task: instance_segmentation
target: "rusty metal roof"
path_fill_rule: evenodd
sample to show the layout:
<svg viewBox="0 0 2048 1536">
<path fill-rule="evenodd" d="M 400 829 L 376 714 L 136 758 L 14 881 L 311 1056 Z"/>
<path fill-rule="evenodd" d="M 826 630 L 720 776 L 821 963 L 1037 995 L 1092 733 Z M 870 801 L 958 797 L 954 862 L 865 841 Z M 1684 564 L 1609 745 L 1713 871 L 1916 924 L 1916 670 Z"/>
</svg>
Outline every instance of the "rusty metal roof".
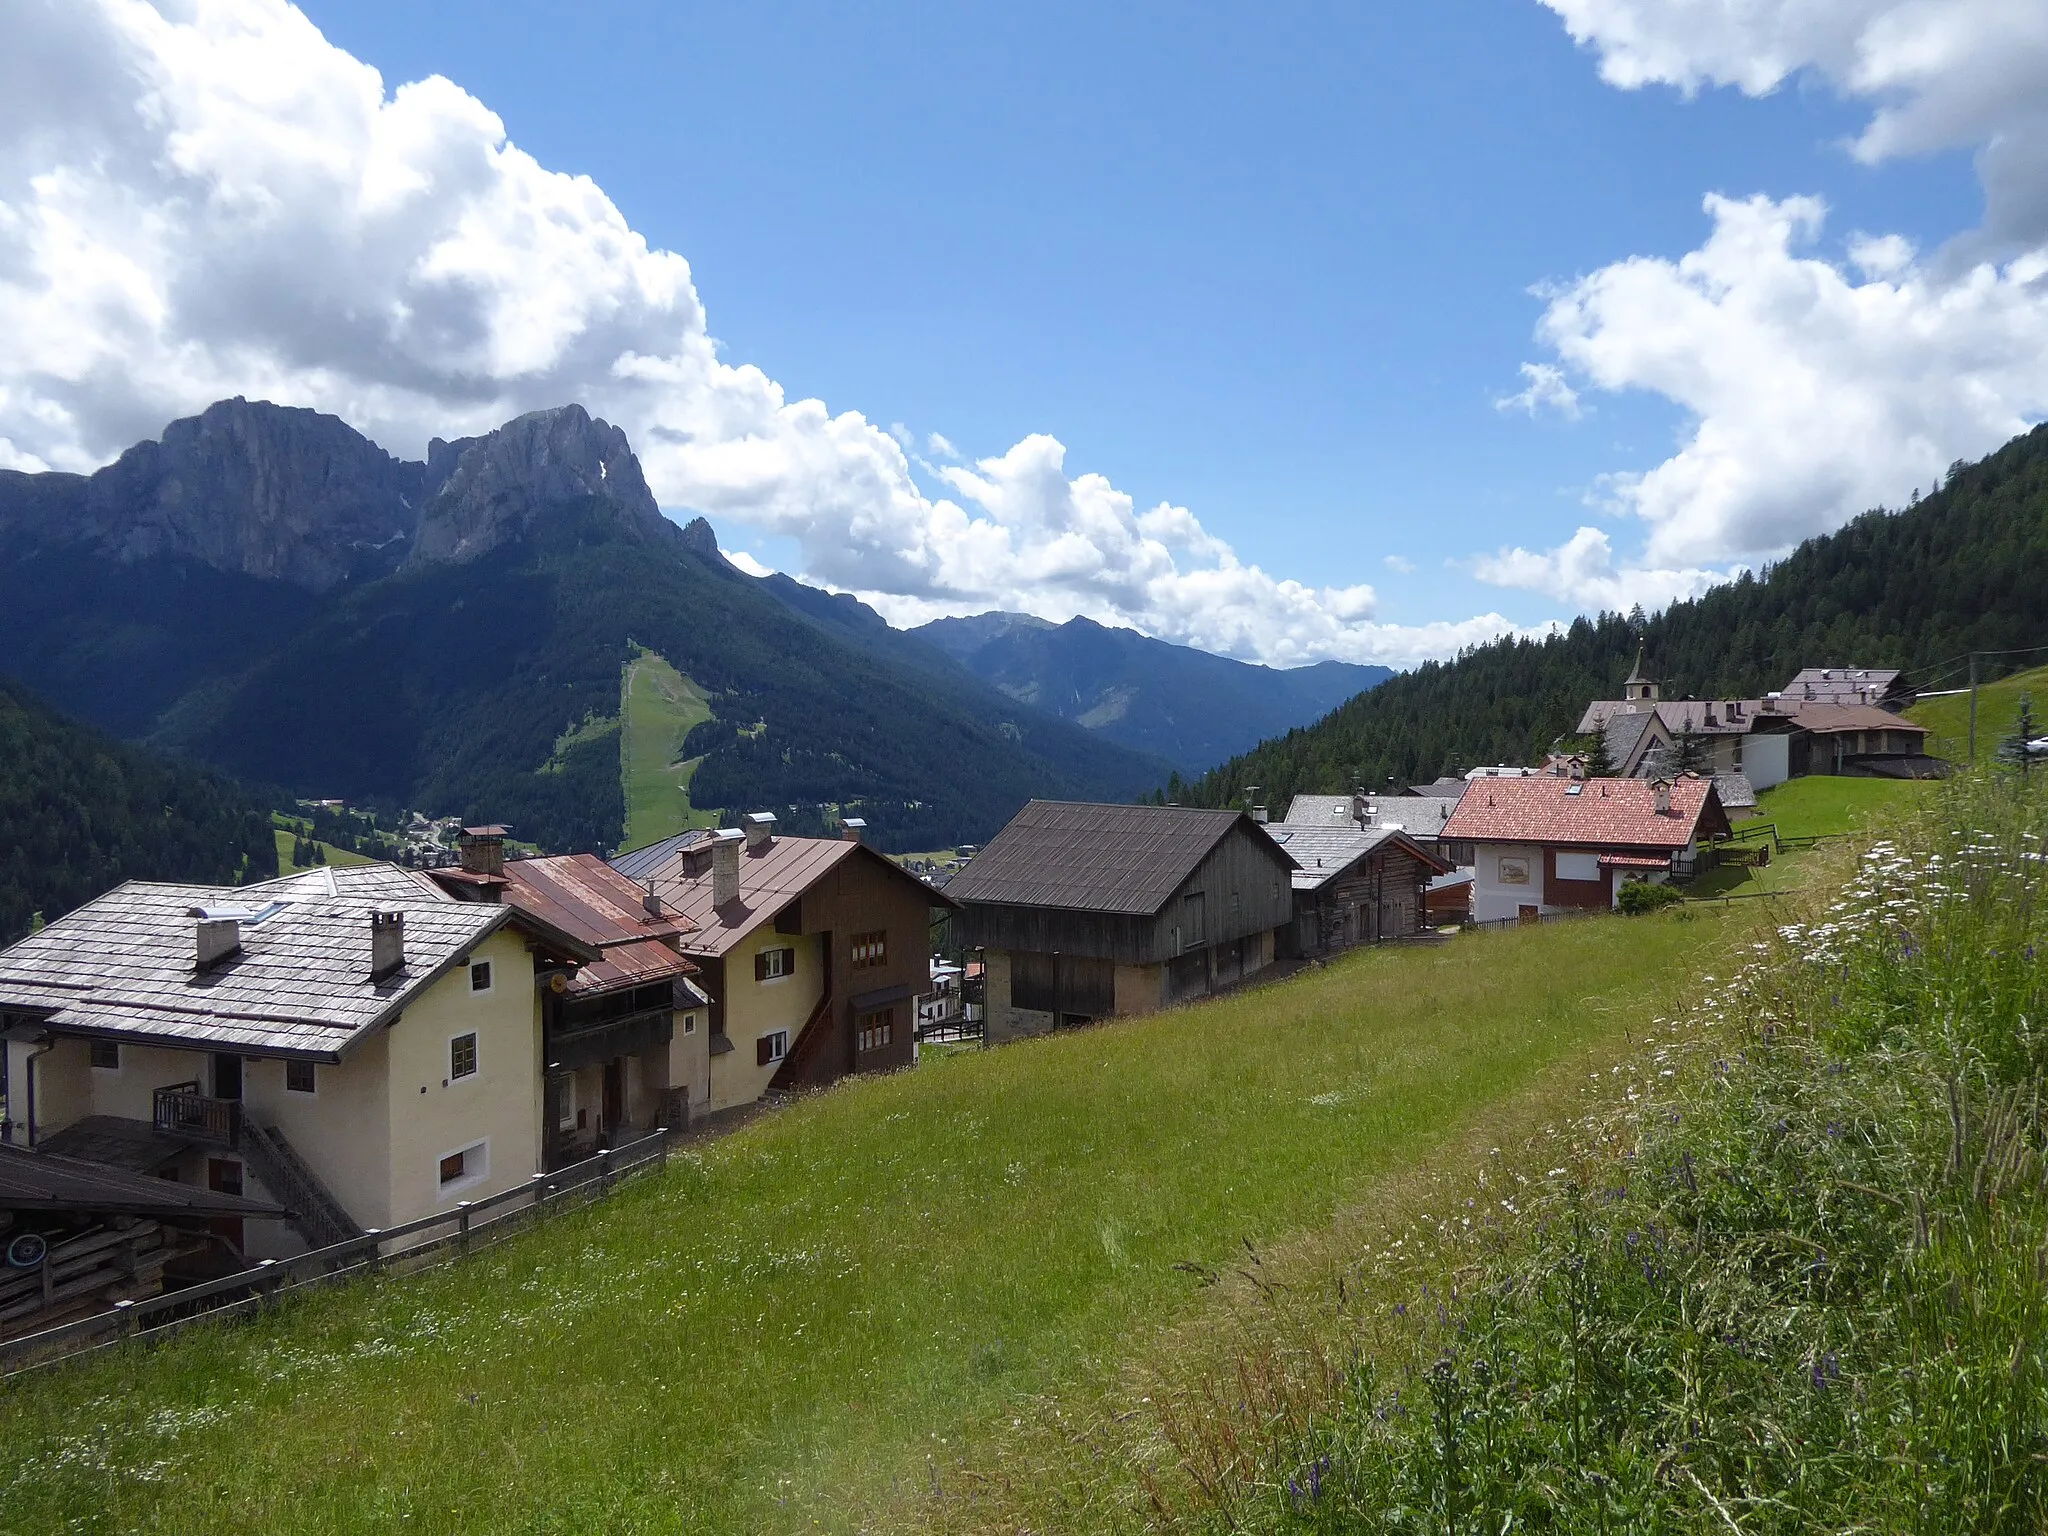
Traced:
<svg viewBox="0 0 2048 1536">
<path fill-rule="evenodd" d="M 946 894 L 959 902 L 1052 907 L 1137 915 L 1155 914 L 1218 843 L 1238 825 L 1253 829 L 1290 870 L 1296 862 L 1243 812 L 1165 806 L 1100 804 L 1033 800 L 947 884 Z"/>
<path fill-rule="evenodd" d="M 504 900 L 599 949 L 602 958 L 579 969 L 568 985 L 571 994 L 592 994 L 695 974 L 698 968 L 681 953 L 676 944 L 692 924 L 669 911 L 655 918 L 643 906 L 645 889 L 588 853 L 507 862 Z"/>
</svg>

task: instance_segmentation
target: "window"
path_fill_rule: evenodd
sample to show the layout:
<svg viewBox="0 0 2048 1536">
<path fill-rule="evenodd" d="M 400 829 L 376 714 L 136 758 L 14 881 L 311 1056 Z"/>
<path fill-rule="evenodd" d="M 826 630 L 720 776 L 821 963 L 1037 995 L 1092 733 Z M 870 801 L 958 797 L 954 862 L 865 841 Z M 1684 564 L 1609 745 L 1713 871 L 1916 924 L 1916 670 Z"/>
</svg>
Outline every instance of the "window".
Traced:
<svg viewBox="0 0 2048 1536">
<path fill-rule="evenodd" d="M 778 1030 L 757 1038 L 757 1066 L 767 1066 L 781 1061 L 787 1056 L 788 1044 L 788 1030 Z"/>
<path fill-rule="evenodd" d="M 477 1036 L 473 1031 L 454 1037 L 450 1042 L 450 1080 L 460 1079 L 476 1074 L 478 1070 L 478 1049 Z"/>
<path fill-rule="evenodd" d="M 787 977 L 794 974 L 796 954 L 795 948 L 784 947 L 757 951 L 755 962 L 757 982 Z"/>
<path fill-rule="evenodd" d="M 473 963 L 469 966 L 470 984 L 473 993 L 488 993 L 492 988 L 492 963 L 487 961 Z"/>
<path fill-rule="evenodd" d="M 309 1094 L 316 1092 L 316 1067 L 313 1062 L 293 1059 L 285 1063 L 285 1087 L 288 1091 Z"/>
<path fill-rule="evenodd" d="M 1205 900 L 1204 893 L 1196 892 L 1185 896 L 1182 903 L 1185 947 L 1191 948 L 1200 946 L 1204 941 L 1204 922 Z"/>
<path fill-rule="evenodd" d="M 438 1159 L 438 1183 L 442 1191 L 447 1192 L 453 1187 L 477 1182 L 488 1175 L 488 1141 L 481 1141 L 444 1155 Z"/>
<path fill-rule="evenodd" d="M 1592 882 L 1601 879 L 1598 854 L 1586 852 L 1560 852 L 1555 855 L 1555 866 L 1557 878 L 1562 881 Z"/>
<path fill-rule="evenodd" d="M 212 1058 L 213 1070 L 214 1096 L 221 1099 L 239 1101 L 243 1095 L 243 1060 L 238 1056 L 226 1053 L 217 1053 Z"/>
<path fill-rule="evenodd" d="M 89 1043 L 90 1066 L 96 1069 L 112 1071 L 118 1071 L 121 1067 L 119 1042 L 94 1040 Z"/>
<path fill-rule="evenodd" d="M 692 1013 L 685 1013 L 683 1020 L 683 1034 L 687 1036 L 695 1033 L 697 1025 L 696 1015 Z"/>
<path fill-rule="evenodd" d="M 851 941 L 851 963 L 854 968 L 870 968 L 886 964 L 887 956 L 886 933 L 881 931 L 854 934 Z"/>
<path fill-rule="evenodd" d="M 884 1009 L 857 1015 L 855 1021 L 859 1052 L 869 1052 L 886 1047 L 893 1042 L 893 1009 Z"/>
</svg>

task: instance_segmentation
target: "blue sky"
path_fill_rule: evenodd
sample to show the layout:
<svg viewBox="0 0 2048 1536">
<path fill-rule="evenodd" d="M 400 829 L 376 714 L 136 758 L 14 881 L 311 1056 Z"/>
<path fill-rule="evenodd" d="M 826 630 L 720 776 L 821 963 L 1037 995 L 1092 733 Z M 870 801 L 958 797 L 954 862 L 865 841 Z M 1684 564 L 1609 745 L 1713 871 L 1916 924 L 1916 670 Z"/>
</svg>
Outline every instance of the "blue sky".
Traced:
<svg viewBox="0 0 2048 1536">
<path fill-rule="evenodd" d="M 1682 414 L 1654 395 L 1612 395 L 1576 424 L 1503 413 L 1542 306 L 1529 290 L 1635 253 L 1681 256 L 1705 236 L 1704 192 L 1825 195 L 1838 229 L 1901 230 L 1930 245 L 1976 222 L 1982 199 L 1963 154 L 1859 167 L 1842 147 L 1866 115 L 1817 82 L 1752 101 L 1733 91 L 1613 90 L 1551 12 L 1520 0 L 1462 0 L 1431 6 L 1036 5 L 1027 16 L 981 6 L 595 4 L 568 26 L 555 5 L 318 1 L 305 7 L 330 38 L 398 80 L 443 72 L 493 106 L 513 139 L 551 167 L 590 174 L 648 237 L 687 256 L 726 354 L 757 362 L 789 388 L 951 440 L 969 455 L 1002 451 L 1023 431 L 1047 431 L 1143 502 L 1174 500 L 1268 569 L 1378 586 L 1386 615 L 1409 623 L 1489 604 L 1526 623 L 1561 611 L 1543 594 L 1489 590 L 1443 561 L 1512 543 L 1557 543 L 1588 517 L 1583 499 L 1599 473 L 1648 467 L 1668 454 Z M 802 568 L 795 545 L 732 523 L 722 533 L 779 564 Z M 1387 569 L 1388 553 L 1414 561 L 1412 577 Z"/>
<path fill-rule="evenodd" d="M 1281 664 L 1334 655 L 1401 662 L 1595 606 L 1661 602 L 1924 485 L 2048 411 L 2048 306 L 2033 266 L 2048 229 L 1988 144 L 2048 147 L 2048 28 L 1993 0 L 1761 0 L 1741 14 L 1638 0 L 1461 0 L 1435 5 L 720 6 L 307 0 L 315 35 L 283 0 L 204 0 L 191 21 L 85 0 L 41 13 L 49 58 L 23 81 L 71 80 L 0 160 L 0 199 L 30 210 L 15 267 L 46 276 L 0 297 L 26 314 L 14 375 L 0 362 L 0 462 L 80 468 L 216 391 L 262 393 L 337 410 L 398 452 L 572 395 L 626 425 L 667 508 L 709 514 L 730 549 L 871 599 L 896 621 L 1002 605 L 1078 613 Z M 147 335 L 159 363 L 79 364 L 79 314 Z M 124 167 L 93 89 L 129 110 L 139 81 L 157 93 L 129 137 L 159 136 L 155 162 Z M 84 226 L 147 294 L 114 300 L 68 242 Z M 1498 405 L 1542 378 L 1527 410 Z"/>
</svg>

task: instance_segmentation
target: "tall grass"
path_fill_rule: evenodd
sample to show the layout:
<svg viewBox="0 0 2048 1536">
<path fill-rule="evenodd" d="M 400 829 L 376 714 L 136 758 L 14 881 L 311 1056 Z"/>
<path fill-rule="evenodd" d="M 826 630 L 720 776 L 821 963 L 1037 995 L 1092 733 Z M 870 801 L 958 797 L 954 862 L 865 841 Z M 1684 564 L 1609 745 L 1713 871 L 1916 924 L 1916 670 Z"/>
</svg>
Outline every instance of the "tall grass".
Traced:
<svg viewBox="0 0 2048 1536">
<path fill-rule="evenodd" d="M 2048 795 L 2004 778 L 1969 778 L 1862 850 L 1828 901 L 1757 943 L 1746 964 L 1657 1031 L 1604 1108 L 1571 1125 L 1539 1167 L 1494 1160 L 1438 1216 L 1376 1241 L 1309 1306 L 1278 1307 L 1232 1357 L 1162 1392 L 1151 1408 L 1150 1518 L 1168 1525 L 1274 1531 L 2039 1531 L 2048 1527 L 2048 1169 L 2044 1161 L 2043 1072 L 2048 1069 Z"/>
</svg>

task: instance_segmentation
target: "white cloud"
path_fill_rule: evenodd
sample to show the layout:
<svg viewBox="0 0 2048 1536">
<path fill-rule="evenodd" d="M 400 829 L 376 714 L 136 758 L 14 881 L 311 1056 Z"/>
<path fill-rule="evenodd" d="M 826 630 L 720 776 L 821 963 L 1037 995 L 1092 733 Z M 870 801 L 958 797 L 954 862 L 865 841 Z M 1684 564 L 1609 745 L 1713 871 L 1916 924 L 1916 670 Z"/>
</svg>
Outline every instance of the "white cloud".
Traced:
<svg viewBox="0 0 2048 1536">
<path fill-rule="evenodd" d="M 1706 197 L 1709 238 L 1682 258 L 1630 257 L 1552 292 L 1537 333 L 1558 354 L 1559 388 L 1654 392 L 1684 408 L 1691 423 L 1679 450 L 1654 467 L 1599 476 L 1602 506 L 1648 524 L 1641 557 L 1617 561 L 1604 533 L 1588 528 L 1548 554 L 1510 549 L 1473 563 L 1482 579 L 1606 606 L 1692 592 L 1714 567 L 1767 558 L 1876 505 L 1898 505 L 1955 459 L 1980 456 L 2048 414 L 2048 23 L 2048 6 L 1993 0 L 1546 0 L 1577 40 L 1598 50 L 1603 78 L 1624 89 L 1663 83 L 1688 93 L 1720 84 L 1760 96 L 1805 71 L 1874 109 L 1850 150 L 1865 162 L 1973 145 L 1987 197 L 1987 224 L 1926 257 L 1900 234 L 1850 233 L 1842 261 L 1819 248 L 1828 209 L 1819 197 Z M 1538 377 L 1502 405 L 1536 407 Z"/>
<path fill-rule="evenodd" d="M 1581 526 L 1569 541 L 1548 552 L 1533 552 L 1520 547 L 1506 548 L 1491 556 L 1478 556 L 1470 563 L 1473 575 L 1495 586 L 1533 590 L 1568 603 L 1581 610 L 1626 612 L 1639 604 L 1652 612 L 1677 599 L 1697 596 L 1713 584 L 1730 579 L 1736 572 L 1699 569 L 1654 569 L 1629 565 L 1617 566 L 1608 535 L 1597 527 Z"/>
<path fill-rule="evenodd" d="M 961 456 L 958 450 L 950 440 L 940 433 L 931 432 L 927 440 L 927 451 L 933 456 L 951 460 L 958 460 Z"/>
<path fill-rule="evenodd" d="M 1705 86 L 1728 85 L 1752 95 L 1765 95 L 1803 71 L 1819 76 L 1844 96 L 1874 103 L 1872 116 L 1850 147 L 1865 162 L 1960 148 L 1974 148 L 1987 199 L 1985 236 L 2008 255 L 2048 239 L 2048 8 L 2033 0 L 1542 0 L 1562 17 L 1573 39 L 1598 51 L 1603 78 L 1624 89 L 1666 83 L 1690 94 Z"/>
<path fill-rule="evenodd" d="M 1581 416 L 1581 405 L 1577 394 L 1567 381 L 1563 370 L 1555 365 L 1523 363 L 1519 369 L 1527 381 L 1526 387 L 1518 393 L 1495 399 L 1495 408 L 1503 412 L 1522 411 L 1534 418 L 1546 409 L 1555 411 L 1566 419 L 1575 420 Z"/>
<path fill-rule="evenodd" d="M 757 578 L 775 574 L 774 568 L 765 564 L 745 549 L 721 549 L 721 553 L 727 561 L 746 574 Z"/>
<path fill-rule="evenodd" d="M 686 260 L 648 245 L 592 180 L 549 171 L 509 141 L 495 114 L 439 76 L 386 91 L 378 72 L 332 46 L 284 0 L 165 0 L 165 14 L 138 0 L 15 0 L 0 64 L 0 461 L 84 470 L 217 397 L 239 394 L 319 407 L 353 421 L 393 451 L 419 457 L 429 437 L 482 431 L 521 411 L 575 399 L 628 430 L 662 504 L 798 541 L 808 576 L 902 610 L 1022 608 L 1062 618 L 1076 611 L 1222 651 L 1283 663 L 1333 657 L 1409 662 L 1512 627 L 1492 613 L 1454 625 L 1403 627 L 1376 623 L 1370 586 L 1312 587 L 1243 564 L 1184 507 L 1140 509 L 1100 475 L 1069 476 L 1061 443 L 1031 435 L 1000 456 L 933 470 L 952 494 L 935 500 L 913 479 L 912 433 L 787 394 L 757 367 L 721 361 Z"/>
<path fill-rule="evenodd" d="M 1415 563 L 1409 558 L 1396 554 L 1390 554 L 1383 557 L 1383 563 L 1391 570 L 1402 575 L 1413 575 L 1416 569 Z"/>
</svg>

